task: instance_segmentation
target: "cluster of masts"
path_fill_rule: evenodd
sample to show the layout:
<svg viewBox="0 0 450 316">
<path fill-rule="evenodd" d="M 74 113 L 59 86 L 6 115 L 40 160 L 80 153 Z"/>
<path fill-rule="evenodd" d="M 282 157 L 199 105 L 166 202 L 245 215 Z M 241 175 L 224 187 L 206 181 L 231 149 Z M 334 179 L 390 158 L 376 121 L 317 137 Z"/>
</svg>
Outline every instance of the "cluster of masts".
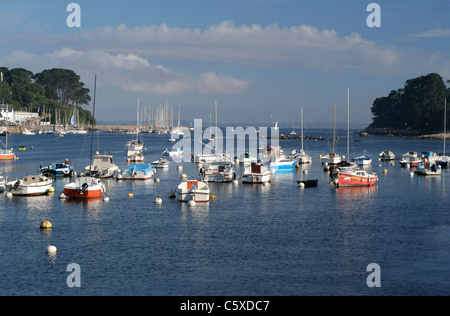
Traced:
<svg viewBox="0 0 450 316">
<path fill-rule="evenodd" d="M 136 132 L 146 132 L 167 133 L 174 129 L 175 126 L 180 126 L 181 122 L 181 105 L 179 105 L 178 114 L 178 120 L 177 125 L 175 125 L 174 116 L 174 107 L 168 105 L 168 102 L 166 98 L 165 104 L 161 104 L 153 108 L 149 103 L 148 107 L 144 107 L 140 108 L 139 99 L 138 97 L 137 106 L 137 117 Z"/>
</svg>

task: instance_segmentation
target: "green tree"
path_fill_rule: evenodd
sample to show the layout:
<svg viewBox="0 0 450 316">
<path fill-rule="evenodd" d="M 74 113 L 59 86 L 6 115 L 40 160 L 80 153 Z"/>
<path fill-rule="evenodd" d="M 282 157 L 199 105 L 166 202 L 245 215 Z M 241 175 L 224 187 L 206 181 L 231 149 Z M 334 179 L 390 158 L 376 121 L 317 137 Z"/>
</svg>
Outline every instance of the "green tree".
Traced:
<svg viewBox="0 0 450 316">
<path fill-rule="evenodd" d="M 35 75 L 36 83 L 40 84 L 44 88 L 46 97 L 57 101 L 64 107 L 72 107 L 80 105 L 88 104 L 91 99 L 89 95 L 90 90 L 84 87 L 84 83 L 80 81 L 80 76 L 75 73 L 74 71 L 66 69 L 54 69 L 46 70 Z"/>
<path fill-rule="evenodd" d="M 442 130 L 443 115 L 444 109 L 444 101 L 449 95 L 450 90 L 446 88 L 445 83 L 440 75 L 436 73 L 432 73 L 427 75 L 407 80 L 403 89 L 391 91 L 388 97 L 377 98 L 372 105 L 373 122 L 368 128 L 387 128 L 409 130 L 423 132 L 433 132 Z"/>
</svg>

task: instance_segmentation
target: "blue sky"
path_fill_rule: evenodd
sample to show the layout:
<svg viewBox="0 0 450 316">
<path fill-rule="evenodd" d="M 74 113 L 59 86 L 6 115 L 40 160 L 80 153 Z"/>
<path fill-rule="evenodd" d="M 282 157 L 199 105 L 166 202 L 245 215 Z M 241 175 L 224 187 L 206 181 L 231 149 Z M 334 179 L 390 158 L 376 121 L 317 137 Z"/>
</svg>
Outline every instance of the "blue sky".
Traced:
<svg viewBox="0 0 450 316">
<path fill-rule="evenodd" d="M 381 9 L 381 28 L 369 28 L 366 23 L 368 1 L 354 0 L 335 1 L 267 0 L 206 0 L 124 1 L 84 0 L 74 1 L 81 6 L 81 28 L 69 28 L 66 23 L 67 16 L 66 7 L 71 1 L 52 0 L 39 2 L 28 0 L 4 2 L 0 3 L 0 65 L 10 68 L 22 67 L 37 73 L 49 68 L 69 68 L 80 74 L 87 87 L 93 89 L 94 74 L 98 75 L 97 103 L 96 116 L 99 121 L 133 121 L 136 116 L 136 99 L 140 98 L 141 105 L 155 107 L 166 101 L 177 109 L 180 103 L 184 120 L 202 118 L 207 121 L 217 99 L 219 106 L 219 120 L 224 123 L 250 123 L 256 126 L 278 122 L 291 125 L 300 121 L 300 107 L 304 108 L 304 122 L 332 122 L 333 104 L 338 106 L 337 122 L 346 122 L 347 87 L 350 89 L 351 123 L 369 124 L 372 120 L 370 109 L 375 98 L 385 96 L 392 90 L 403 87 L 406 80 L 436 71 L 446 80 L 450 80 L 450 0 L 412 1 L 377 1 Z"/>
</svg>

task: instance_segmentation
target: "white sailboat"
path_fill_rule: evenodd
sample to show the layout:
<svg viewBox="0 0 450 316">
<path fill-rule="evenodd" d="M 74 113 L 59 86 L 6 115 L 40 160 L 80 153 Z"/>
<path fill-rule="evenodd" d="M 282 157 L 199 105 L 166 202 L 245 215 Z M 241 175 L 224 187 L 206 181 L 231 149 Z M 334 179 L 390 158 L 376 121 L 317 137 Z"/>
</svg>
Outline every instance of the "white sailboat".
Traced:
<svg viewBox="0 0 450 316">
<path fill-rule="evenodd" d="M 136 139 L 128 142 L 126 143 L 127 151 L 127 162 L 142 162 L 144 161 L 144 157 L 142 153 L 144 149 L 143 142 L 139 140 L 140 125 L 139 124 L 139 98 L 138 96 L 137 103 L 137 118 L 136 135 Z"/>
<path fill-rule="evenodd" d="M 106 190 L 104 183 L 99 179 L 94 177 L 88 176 L 76 178 L 76 180 L 64 186 L 64 194 L 70 199 L 81 199 L 86 200 L 100 198 L 102 197 Z M 95 76 L 94 90 L 93 113 L 94 118 L 95 116 L 96 92 L 96 82 L 97 76 Z M 91 145 L 90 166 L 92 166 L 92 162 L 93 142 L 93 132 L 91 135 Z"/>
<path fill-rule="evenodd" d="M 4 148 L 0 149 L 0 161 L 5 160 L 14 160 L 16 157 L 14 152 L 12 148 L 10 150 L 8 147 L 9 132 L 6 127 L 5 132 L 5 143 L 4 143 L 1 141 L 0 141 Z M 8 126 L 8 121 L 7 119 L 6 125 Z"/>
<path fill-rule="evenodd" d="M 312 158 L 308 155 L 306 153 L 304 149 L 304 145 L 303 128 L 303 108 L 301 108 L 301 147 L 302 148 L 293 150 L 290 156 L 288 156 L 292 159 L 296 159 L 300 164 L 307 164 L 312 162 Z"/>
<path fill-rule="evenodd" d="M 436 162 L 441 168 L 448 168 L 449 160 L 450 162 L 450 157 L 446 155 L 446 123 L 447 117 L 446 119 L 447 105 L 447 99 L 445 99 L 444 110 L 444 140 L 443 155 L 438 158 Z"/>
<path fill-rule="evenodd" d="M 334 105 L 334 109 L 333 132 L 333 144 L 332 151 L 324 156 L 321 157 L 321 161 L 323 165 L 329 165 L 331 166 L 339 164 L 341 161 L 341 157 L 336 153 L 335 152 L 335 141 L 336 139 L 335 135 L 336 115 L 336 105 Z"/>
</svg>

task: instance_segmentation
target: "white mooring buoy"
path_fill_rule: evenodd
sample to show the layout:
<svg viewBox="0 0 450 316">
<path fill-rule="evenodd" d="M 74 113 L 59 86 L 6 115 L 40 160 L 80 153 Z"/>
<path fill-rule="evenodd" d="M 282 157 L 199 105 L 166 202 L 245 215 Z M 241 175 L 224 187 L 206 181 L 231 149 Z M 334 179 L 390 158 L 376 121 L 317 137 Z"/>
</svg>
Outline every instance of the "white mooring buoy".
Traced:
<svg viewBox="0 0 450 316">
<path fill-rule="evenodd" d="M 51 245 L 49 247 L 48 245 L 47 252 L 50 253 L 55 253 L 57 252 L 57 248 L 55 246 Z"/>
</svg>

